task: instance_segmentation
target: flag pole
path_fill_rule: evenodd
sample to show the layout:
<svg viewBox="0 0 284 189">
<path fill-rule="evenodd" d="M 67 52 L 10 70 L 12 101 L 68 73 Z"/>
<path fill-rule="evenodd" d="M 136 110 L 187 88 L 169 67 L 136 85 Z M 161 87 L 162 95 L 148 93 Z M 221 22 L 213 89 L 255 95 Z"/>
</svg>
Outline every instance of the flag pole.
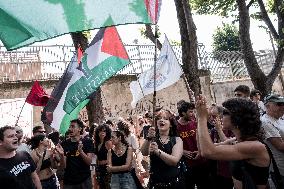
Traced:
<svg viewBox="0 0 284 189">
<path fill-rule="evenodd" d="M 153 126 L 156 127 L 155 117 L 154 114 L 156 110 L 156 71 L 157 55 L 157 45 L 158 39 L 157 39 L 158 37 L 157 32 L 158 34 L 157 22 L 155 25 L 155 46 L 154 61 L 154 86 L 153 101 Z"/>
<path fill-rule="evenodd" d="M 190 88 L 186 77 L 184 73 L 182 77 L 186 86 L 186 87 L 189 97 L 190 102 L 193 102 L 194 104 L 194 93 Z"/>
<path fill-rule="evenodd" d="M 20 116 L 26 103 L 26 101 L 25 101 L 22 107 L 21 108 L 21 109 L 16 121 L 15 126 L 17 126 Z"/>
</svg>

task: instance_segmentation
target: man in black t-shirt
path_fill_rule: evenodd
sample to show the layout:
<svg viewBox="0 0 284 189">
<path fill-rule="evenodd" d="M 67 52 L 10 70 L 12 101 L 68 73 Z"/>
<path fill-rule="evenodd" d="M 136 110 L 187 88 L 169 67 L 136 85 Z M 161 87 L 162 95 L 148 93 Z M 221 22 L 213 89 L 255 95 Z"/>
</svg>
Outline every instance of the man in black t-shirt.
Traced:
<svg viewBox="0 0 284 189">
<path fill-rule="evenodd" d="M 14 189 L 35 189 L 33 188 L 42 189 L 40 181 L 36 172 L 36 166 L 31 157 L 26 151 L 16 152 L 18 145 L 18 139 L 16 135 L 16 132 L 14 128 L 9 126 L 4 127 L 0 128 L 0 184 L 1 188 L 5 186 L 5 188 Z"/>
<path fill-rule="evenodd" d="M 64 163 L 65 168 L 64 179 L 63 178 L 64 184 L 64 189 L 76 189 L 80 188 L 85 189 L 91 189 L 92 187 L 91 174 L 90 167 L 92 160 L 92 155 L 94 152 L 94 147 L 93 143 L 91 139 L 87 137 L 81 138 L 82 131 L 84 126 L 82 121 L 75 119 L 77 120 L 72 120 L 69 128 L 70 134 L 70 139 L 66 140 L 67 141 L 62 142 L 62 147 L 64 151 L 65 160 Z"/>
</svg>

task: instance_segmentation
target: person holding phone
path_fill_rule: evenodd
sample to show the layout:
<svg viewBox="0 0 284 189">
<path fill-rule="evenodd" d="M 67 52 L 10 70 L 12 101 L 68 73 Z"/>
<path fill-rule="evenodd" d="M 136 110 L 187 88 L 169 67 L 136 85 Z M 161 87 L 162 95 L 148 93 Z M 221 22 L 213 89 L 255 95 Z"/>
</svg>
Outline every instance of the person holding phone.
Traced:
<svg viewBox="0 0 284 189">
<path fill-rule="evenodd" d="M 165 189 L 170 188 L 168 189 L 184 188 L 181 177 L 180 177 L 178 165 L 177 165 L 181 158 L 183 153 L 183 143 L 180 137 L 177 137 L 176 130 L 176 126 L 174 121 L 174 117 L 170 111 L 165 110 L 161 110 L 158 114 L 156 119 L 157 131 L 154 127 L 150 127 L 149 130 L 147 140 L 145 140 L 141 148 L 141 151 L 144 156 L 150 155 L 150 174 L 149 187 L 150 189 L 154 188 L 157 189 L 161 188 Z"/>
</svg>

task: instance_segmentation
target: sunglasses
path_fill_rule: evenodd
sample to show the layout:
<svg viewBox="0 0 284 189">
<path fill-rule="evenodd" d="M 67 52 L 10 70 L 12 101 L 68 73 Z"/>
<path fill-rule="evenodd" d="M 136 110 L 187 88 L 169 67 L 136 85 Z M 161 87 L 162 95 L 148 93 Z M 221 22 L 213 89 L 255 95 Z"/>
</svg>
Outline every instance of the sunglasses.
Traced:
<svg viewBox="0 0 284 189">
<path fill-rule="evenodd" d="M 237 97 L 241 97 L 243 95 L 239 93 L 235 93 L 234 96 Z"/>
<path fill-rule="evenodd" d="M 39 133 L 46 133 L 46 131 L 36 131 Z"/>
</svg>

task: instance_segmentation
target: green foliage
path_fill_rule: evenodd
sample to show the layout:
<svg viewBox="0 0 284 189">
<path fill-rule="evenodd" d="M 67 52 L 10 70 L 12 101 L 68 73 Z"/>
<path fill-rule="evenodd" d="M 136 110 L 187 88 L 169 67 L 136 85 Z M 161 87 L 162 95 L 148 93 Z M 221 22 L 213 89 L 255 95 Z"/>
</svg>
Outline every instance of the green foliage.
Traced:
<svg viewBox="0 0 284 189">
<path fill-rule="evenodd" d="M 240 48 L 239 33 L 237 27 L 233 25 L 223 23 L 223 25 L 222 27 L 218 27 L 213 35 L 213 49 L 215 52 L 218 51 L 239 51 L 242 49 Z"/>
<path fill-rule="evenodd" d="M 223 16 L 228 16 L 233 12 L 237 10 L 237 8 L 235 0 L 194 0 L 190 1 L 192 8 L 192 9 L 197 11 L 198 14 L 211 14 Z"/>
<path fill-rule="evenodd" d="M 146 27 L 144 26 L 140 28 L 139 29 L 140 33 L 143 38 L 148 39 L 147 35 L 146 34 Z M 159 27 L 157 24 L 157 31 L 158 39 L 161 35 L 161 33 L 159 29 Z M 153 32 L 155 32 L 155 26 L 151 26 Z"/>
<path fill-rule="evenodd" d="M 170 44 L 173 46 L 181 46 L 181 42 L 179 41 L 174 40 L 170 40 Z"/>
</svg>

